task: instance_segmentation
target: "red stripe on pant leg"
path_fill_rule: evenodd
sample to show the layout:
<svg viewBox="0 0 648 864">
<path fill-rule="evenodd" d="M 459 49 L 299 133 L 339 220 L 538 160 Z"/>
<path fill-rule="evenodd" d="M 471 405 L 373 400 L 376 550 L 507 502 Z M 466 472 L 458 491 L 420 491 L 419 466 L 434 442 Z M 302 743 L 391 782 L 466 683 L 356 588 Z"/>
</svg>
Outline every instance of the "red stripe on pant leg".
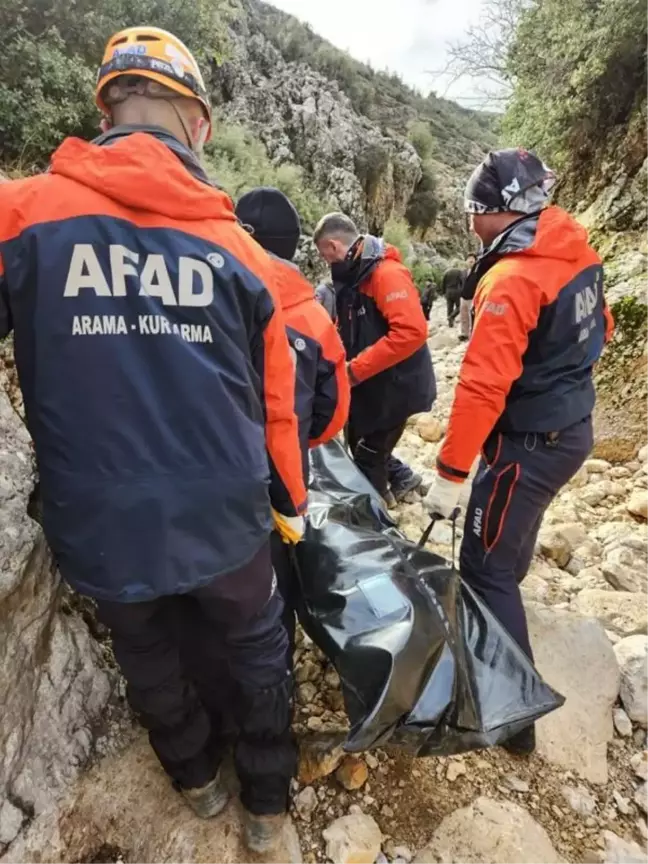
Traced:
<svg viewBox="0 0 648 864">
<path fill-rule="evenodd" d="M 489 499 L 483 526 L 483 537 L 484 547 L 488 555 L 495 547 L 501 536 L 506 517 L 508 513 L 512 496 L 520 474 L 520 467 L 519 463 L 511 463 L 504 468 L 497 476 L 493 490 Z M 508 493 L 505 504 L 500 515 L 497 532 L 495 537 L 490 545 L 487 539 L 490 513 L 492 505 L 495 500 L 500 481 L 505 474 L 512 469 L 514 470 L 514 475 Z"/>
</svg>

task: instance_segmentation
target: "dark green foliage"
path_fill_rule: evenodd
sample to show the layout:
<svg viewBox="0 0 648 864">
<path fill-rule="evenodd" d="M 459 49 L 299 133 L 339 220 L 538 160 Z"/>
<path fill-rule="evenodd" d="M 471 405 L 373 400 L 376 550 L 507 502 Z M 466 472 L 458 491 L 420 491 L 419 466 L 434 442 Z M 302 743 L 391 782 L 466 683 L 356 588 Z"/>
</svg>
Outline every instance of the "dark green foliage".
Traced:
<svg viewBox="0 0 648 864">
<path fill-rule="evenodd" d="M 631 348 L 638 357 L 644 349 L 648 335 L 648 306 L 634 297 L 625 297 L 612 305 L 611 310 L 616 324 L 615 341 L 623 348 Z"/>
<path fill-rule="evenodd" d="M 522 15 L 509 52 L 508 74 L 515 86 L 511 103 L 503 124 L 506 142 L 534 148 L 562 174 L 561 194 L 570 202 L 578 200 L 591 177 L 610 156 L 609 144 L 613 144 L 614 156 L 619 159 L 619 135 L 623 136 L 646 99 L 646 0 L 532 0 L 529 7 Z M 624 148 L 623 159 L 629 175 L 636 171 L 645 157 L 645 123 L 635 133 L 636 140 Z"/>
<path fill-rule="evenodd" d="M 236 11 L 236 0 L 138 0 L 128 0 L 58 0 L 0 0 L 0 31 L 4 43 L 0 58 L 0 159 L 25 170 L 44 165 L 55 147 L 66 135 L 93 136 L 98 130 L 99 115 L 93 105 L 93 87 L 105 44 L 110 35 L 123 27 L 147 23 L 170 30 L 186 42 L 205 66 L 210 59 L 219 57 L 226 48 L 226 23 Z"/>
<path fill-rule="evenodd" d="M 422 167 L 423 171 L 422 176 L 408 204 L 405 215 L 408 222 L 412 229 L 420 232 L 422 238 L 433 225 L 437 216 L 439 205 L 436 179 L 432 167 L 428 162 L 424 162 Z"/>
</svg>

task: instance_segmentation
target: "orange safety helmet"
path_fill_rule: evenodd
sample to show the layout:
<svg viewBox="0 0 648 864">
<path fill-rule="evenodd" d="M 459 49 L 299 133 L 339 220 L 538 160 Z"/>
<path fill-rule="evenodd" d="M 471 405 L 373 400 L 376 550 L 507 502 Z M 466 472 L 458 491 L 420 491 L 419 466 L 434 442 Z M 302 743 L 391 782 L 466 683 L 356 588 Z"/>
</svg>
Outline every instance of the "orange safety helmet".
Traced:
<svg viewBox="0 0 648 864">
<path fill-rule="evenodd" d="M 109 82 L 122 75 L 134 74 L 155 81 L 181 95 L 198 100 L 202 105 L 211 128 L 211 107 L 201 72 L 195 59 L 184 43 L 172 34 L 160 28 L 141 26 L 124 29 L 113 36 L 108 41 L 97 77 L 95 96 L 97 106 L 106 116 L 110 113 L 102 98 L 102 93 Z"/>
</svg>

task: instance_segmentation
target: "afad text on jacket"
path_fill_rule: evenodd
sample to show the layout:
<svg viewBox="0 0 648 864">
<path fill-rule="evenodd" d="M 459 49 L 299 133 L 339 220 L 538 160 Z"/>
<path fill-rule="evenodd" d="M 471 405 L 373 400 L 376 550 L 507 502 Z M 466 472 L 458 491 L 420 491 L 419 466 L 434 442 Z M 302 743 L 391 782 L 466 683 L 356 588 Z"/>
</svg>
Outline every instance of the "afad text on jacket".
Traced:
<svg viewBox="0 0 648 864">
<path fill-rule="evenodd" d="M 369 235 L 364 238 L 358 259 L 343 277 L 332 268 L 337 296 L 338 325 L 350 364 L 352 391 L 350 421 L 356 435 L 396 428 L 413 414 L 429 410 L 436 396 L 436 385 L 432 363 L 427 344 L 427 324 L 422 309 L 418 292 L 407 269 L 402 263 L 398 250 Z"/>
<path fill-rule="evenodd" d="M 603 294 L 603 270 L 600 258 L 588 242 L 587 232 L 565 211 L 553 205 L 540 213 L 517 220 L 484 254 L 477 265 L 481 274 L 474 298 L 474 330 L 462 364 L 446 437 L 437 461 L 438 471 L 449 479 L 464 480 L 491 431 L 533 433 L 558 432 L 591 415 L 596 397 L 591 372 L 613 330 L 613 322 Z"/>
<path fill-rule="evenodd" d="M 44 529 L 62 574 L 77 590 L 99 598 L 129 602 L 191 590 L 250 561 L 272 531 L 271 505 L 288 516 L 303 512 L 306 503 L 294 405 L 294 371 L 268 257 L 236 222 L 230 197 L 191 176 L 176 155 L 152 134 L 135 133 L 104 147 L 69 138 L 54 155 L 50 173 L 0 186 L 0 333 L 14 330 L 17 367 L 42 484 Z"/>
</svg>

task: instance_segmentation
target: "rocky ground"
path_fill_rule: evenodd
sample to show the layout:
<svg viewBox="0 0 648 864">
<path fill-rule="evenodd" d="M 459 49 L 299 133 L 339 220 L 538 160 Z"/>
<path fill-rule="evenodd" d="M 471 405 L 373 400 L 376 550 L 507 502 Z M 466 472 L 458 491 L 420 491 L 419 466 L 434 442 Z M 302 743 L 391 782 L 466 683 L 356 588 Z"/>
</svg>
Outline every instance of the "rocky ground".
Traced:
<svg viewBox="0 0 648 864">
<path fill-rule="evenodd" d="M 302 747 L 299 775 L 294 785 L 293 820 L 273 861 L 398 862 L 646 862 L 646 781 L 648 777 L 646 663 L 648 646 L 646 601 L 648 479 L 645 440 L 637 440 L 630 456 L 594 455 L 549 509 L 531 570 L 523 586 L 537 665 L 544 678 L 567 698 L 564 706 L 538 723 L 538 751 L 530 760 L 516 760 L 500 748 L 448 758 L 414 759 L 390 748 L 349 756 L 342 751 L 346 722 L 337 673 L 302 633 L 296 656 L 296 728 Z M 19 418 L 22 408 L 11 362 L 0 363 L 0 384 L 12 403 L 0 391 L 0 424 L 6 444 L 0 453 L 0 511 L 5 519 L 0 537 L 0 616 L 13 624 L 0 630 L 0 672 L 14 677 L 0 691 L 13 694 L 0 716 L 0 846 L 0 861 L 149 861 L 238 862 L 251 859 L 241 844 L 240 812 L 234 797 L 222 815 L 206 823 L 193 817 L 167 781 L 142 733 L 124 710 L 123 692 L 101 633 L 93 631 L 91 611 L 55 596 L 60 589 L 40 534 L 24 515 L 32 483 L 31 448 Z M 429 481 L 449 411 L 463 348 L 444 322 L 440 303 L 433 313 L 430 340 L 440 394 L 432 414 L 412 419 L 398 452 Z M 415 542 L 428 522 L 419 494 L 391 512 L 403 532 Z M 436 525 L 429 547 L 450 558 L 453 536 L 448 524 Z M 106 754 L 89 772 L 86 765 Z"/>
<path fill-rule="evenodd" d="M 519 760 L 498 749 L 449 758 L 416 759 L 388 749 L 347 757 L 338 745 L 346 727 L 337 673 L 304 635 L 297 652 L 297 730 L 305 743 L 293 807 L 305 861 L 637 862 L 646 860 L 646 779 L 648 775 L 646 664 L 648 646 L 646 600 L 648 477 L 646 447 L 635 447 L 637 457 L 620 465 L 592 457 L 548 510 L 530 573 L 523 586 L 538 667 L 546 679 L 568 698 L 564 707 L 538 724 L 538 753 L 528 760 Z M 446 329 L 440 306 L 432 314 L 430 341 L 440 392 L 432 414 L 414 419 L 396 451 L 429 481 L 451 403 L 463 349 L 455 331 Z M 428 521 L 419 495 L 391 511 L 402 531 L 417 542 Z M 429 545 L 435 552 L 451 557 L 451 531 L 448 525 L 437 525 Z"/>
</svg>

